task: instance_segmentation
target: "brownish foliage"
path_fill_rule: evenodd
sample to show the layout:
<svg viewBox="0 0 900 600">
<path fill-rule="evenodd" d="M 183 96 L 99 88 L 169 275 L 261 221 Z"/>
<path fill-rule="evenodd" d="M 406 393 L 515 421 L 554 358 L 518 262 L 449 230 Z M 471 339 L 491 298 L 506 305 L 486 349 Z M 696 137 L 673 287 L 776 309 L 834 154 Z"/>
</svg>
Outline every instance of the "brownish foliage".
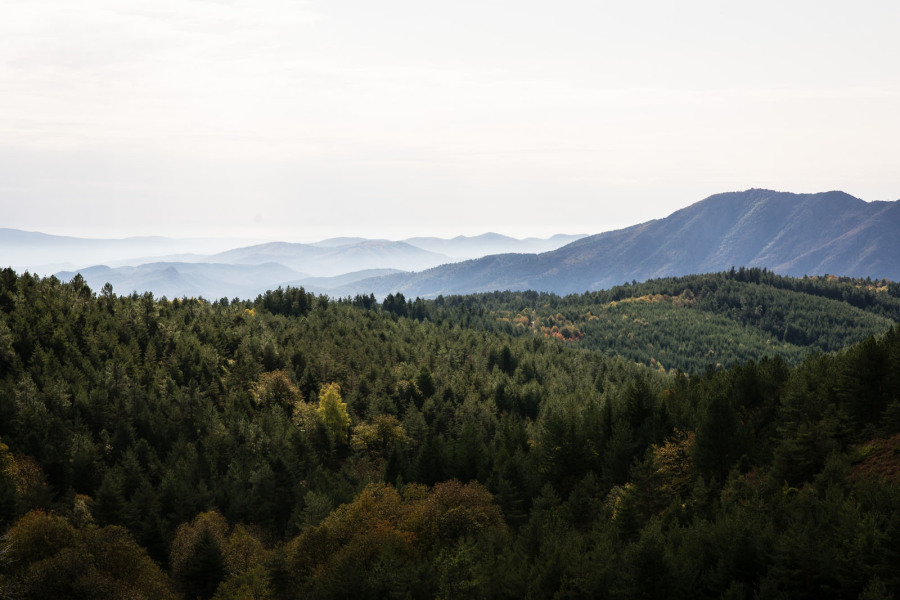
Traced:
<svg viewBox="0 0 900 600">
<path fill-rule="evenodd" d="M 874 440 L 862 445 L 858 450 L 863 459 L 853 466 L 850 473 L 852 477 L 859 479 L 870 477 L 876 477 L 894 481 L 900 480 L 900 432 L 887 439 Z"/>
<path fill-rule="evenodd" d="M 90 526 L 83 529 L 76 529 L 62 517 L 40 511 L 32 511 L 20 519 L 8 532 L 6 542 L 0 549 L 4 559 L 0 571 L 0 597 L 59 598 L 79 597 L 104 599 L 125 598 L 164 600 L 174 598 L 167 577 L 124 528 L 113 526 L 101 528 Z"/>
<path fill-rule="evenodd" d="M 286 568 L 299 580 L 310 576 L 323 577 L 349 569 L 363 569 L 381 553 L 410 556 L 423 552 L 432 546 L 449 544 L 465 535 L 491 528 L 505 528 L 501 512 L 488 491 L 479 483 L 462 484 L 456 480 L 436 485 L 431 491 L 421 485 L 408 485 L 402 497 L 391 485 L 382 483 L 368 485 L 353 502 L 340 506 L 318 526 L 308 528 L 299 536 L 288 543 L 285 550 Z"/>
</svg>

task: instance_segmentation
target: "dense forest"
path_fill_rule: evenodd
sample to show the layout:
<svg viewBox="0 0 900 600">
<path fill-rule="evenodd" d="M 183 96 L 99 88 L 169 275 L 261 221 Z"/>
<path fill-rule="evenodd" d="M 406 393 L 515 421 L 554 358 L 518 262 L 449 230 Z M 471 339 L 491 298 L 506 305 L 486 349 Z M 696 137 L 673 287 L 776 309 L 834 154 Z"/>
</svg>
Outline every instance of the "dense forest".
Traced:
<svg viewBox="0 0 900 600">
<path fill-rule="evenodd" d="M 382 307 L 396 314 L 434 321 L 448 320 L 485 330 L 518 335 L 538 334 L 566 341 L 572 345 L 620 356 L 658 369 L 702 373 L 708 365 L 727 366 L 778 354 L 793 365 L 812 352 L 832 352 L 886 331 L 900 319 L 900 284 L 884 280 L 825 277 L 788 278 L 760 268 L 741 268 L 722 273 L 660 279 L 614 287 L 609 290 L 564 296 L 534 292 L 502 292 L 438 298 L 434 301 L 408 300 L 401 295 L 389 295 Z"/>
<path fill-rule="evenodd" d="M 762 270 L 656 281 L 566 298 L 513 293 L 410 301 L 398 296 L 333 300 L 288 287 L 249 300 L 155 299 L 151 294 L 116 295 L 110 285 L 94 293 L 78 276 L 68 283 L 0 270 L 0 561 L 0 598 L 57 598 L 589 598 L 892 598 L 900 594 L 900 345 L 896 283 L 779 278 Z M 693 355 L 682 373 L 675 359 L 653 354 L 654 363 L 601 342 L 603 311 L 674 305 L 679 309 L 737 320 L 776 340 L 819 352 L 781 356 L 775 350 L 742 360 Z M 700 336 L 703 323 L 669 317 L 680 337 Z M 572 323 L 533 326 L 552 314 Z M 567 325 L 584 336 L 557 335 Z"/>
</svg>

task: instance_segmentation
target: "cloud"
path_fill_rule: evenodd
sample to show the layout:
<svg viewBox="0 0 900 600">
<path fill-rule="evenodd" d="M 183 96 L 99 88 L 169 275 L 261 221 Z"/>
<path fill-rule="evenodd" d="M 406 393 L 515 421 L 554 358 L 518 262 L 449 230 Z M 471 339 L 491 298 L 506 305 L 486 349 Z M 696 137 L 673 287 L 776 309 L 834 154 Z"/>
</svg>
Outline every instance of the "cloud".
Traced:
<svg viewBox="0 0 900 600">
<path fill-rule="evenodd" d="M 101 145 L 112 140 L 146 141 L 161 137 L 164 143 L 175 133 L 211 134 L 220 123 L 226 132 L 230 129 L 227 117 L 247 110 L 256 83 L 291 60 L 293 39 L 303 37 L 303 29 L 319 19 L 303 2 L 213 2 L 192 0 L 141 2 L 73 2 L 42 0 L 33 2 L 15 2 L 6 8 L 0 27 L 0 84 L 5 91 L 0 101 L 3 117 L 0 125 L 8 143 L 62 145 L 83 143 Z"/>
<path fill-rule="evenodd" d="M 893 30 L 896 3 L 863 3 L 852 11 L 819 4 L 808 14 L 767 0 L 751 8 L 709 2 L 614 4 L 573 0 L 562 5 L 467 1 L 438 5 L 401 0 L 332 2 L 172 0 L 6 0 L 0 25 L 0 160 L 5 198 L 20 198 L 39 220 L 56 195 L 109 208 L 121 198 L 136 198 L 155 207 L 141 216 L 149 223 L 154 211 L 190 209 L 199 223 L 218 202 L 239 215 L 241 202 L 267 207 L 267 214 L 310 215 L 292 204 L 314 198 L 345 212 L 376 197 L 386 220 L 439 201 L 484 214 L 541 214 L 541 202 L 565 200 L 572 213 L 589 214 L 593 199 L 624 193 L 633 206 L 667 197 L 678 206 L 697 199 L 695 193 L 759 186 L 813 190 L 846 187 L 841 182 L 871 180 L 887 191 L 900 169 L 890 141 L 900 136 L 900 77 L 892 62 L 900 47 Z"/>
</svg>

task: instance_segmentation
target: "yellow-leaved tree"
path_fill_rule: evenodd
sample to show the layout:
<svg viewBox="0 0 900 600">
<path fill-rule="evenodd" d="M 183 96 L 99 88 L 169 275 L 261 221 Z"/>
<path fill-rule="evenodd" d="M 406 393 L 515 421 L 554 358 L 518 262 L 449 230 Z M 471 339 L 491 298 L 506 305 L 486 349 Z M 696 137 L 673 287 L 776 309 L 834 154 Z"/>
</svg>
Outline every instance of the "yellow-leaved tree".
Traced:
<svg viewBox="0 0 900 600">
<path fill-rule="evenodd" d="M 347 409 L 347 405 L 342 401 L 339 384 L 333 382 L 323 385 L 319 393 L 319 402 L 317 412 L 319 417 L 329 434 L 336 442 L 345 443 L 347 439 L 347 435 L 350 424 L 350 418 Z"/>
</svg>

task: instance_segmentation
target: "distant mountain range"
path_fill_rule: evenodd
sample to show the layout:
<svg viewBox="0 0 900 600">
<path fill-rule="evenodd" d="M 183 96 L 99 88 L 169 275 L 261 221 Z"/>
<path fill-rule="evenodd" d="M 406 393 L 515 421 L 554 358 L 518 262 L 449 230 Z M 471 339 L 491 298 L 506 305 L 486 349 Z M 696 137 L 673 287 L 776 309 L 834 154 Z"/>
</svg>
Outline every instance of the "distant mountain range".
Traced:
<svg viewBox="0 0 900 600">
<path fill-rule="evenodd" d="M 416 272 L 360 280 L 341 290 L 344 294 L 366 292 L 382 295 L 399 291 L 408 296 L 434 297 L 440 294 L 462 294 L 486 291 L 535 289 L 563 294 L 602 289 L 629 281 L 719 271 L 735 266 L 761 266 L 786 275 L 825 274 L 900 279 L 900 202 L 866 202 L 842 192 L 795 194 L 753 188 L 743 192 L 717 194 L 663 218 L 622 229 L 583 238 L 558 249 L 540 254 L 501 254 Z"/>
<path fill-rule="evenodd" d="M 92 288 L 99 289 L 108 282 L 120 293 L 152 291 L 157 296 L 175 297 L 190 296 L 246 298 L 279 286 L 301 286 L 316 293 L 332 294 L 362 279 L 430 268 L 494 251 L 505 252 L 532 251 L 536 248 L 554 249 L 585 235 L 557 235 L 547 239 L 530 238 L 518 239 L 491 233 L 473 237 L 459 236 L 451 239 L 419 238 L 403 241 L 375 240 L 360 238 L 333 238 L 310 244 L 274 242 L 235 246 L 235 240 L 150 238 L 86 239 L 0 228 L 0 266 L 11 266 L 19 271 L 29 270 L 41 274 L 55 273 L 58 278 L 68 280 L 79 271 Z"/>
<path fill-rule="evenodd" d="M 458 236 L 451 239 L 445 239 L 430 237 L 417 237 L 403 240 L 407 243 L 431 252 L 439 253 L 461 259 L 477 258 L 493 254 L 510 253 L 539 253 L 554 250 L 567 244 L 587 236 L 584 235 L 574 235 L 558 234 L 546 239 L 538 238 L 533 238 L 518 239 L 494 233 L 486 233 L 481 235 L 472 237 Z"/>
<path fill-rule="evenodd" d="M 133 266 L 163 260 L 155 257 L 163 257 L 170 262 L 202 262 L 207 255 L 256 241 L 230 238 L 193 238 L 135 237 L 115 239 L 78 238 L 5 228 L 0 228 L 0 267 L 10 266 L 20 272 L 29 271 L 45 275 L 61 270 L 74 270 L 101 264 L 113 267 L 129 265 Z"/>
<path fill-rule="evenodd" d="M 106 266 L 95 266 L 77 271 L 66 271 L 55 274 L 60 280 L 69 281 L 79 272 L 94 291 L 99 291 L 105 283 L 109 282 L 118 293 L 127 294 L 133 291 L 151 291 L 158 297 L 165 296 L 169 298 L 192 297 L 203 297 L 211 300 L 226 297 L 252 298 L 270 288 L 273 281 L 286 281 L 301 276 L 296 272 L 275 262 L 259 265 L 238 265 L 199 263 L 158 262 L 130 267 L 111 268 Z"/>
<path fill-rule="evenodd" d="M 473 237 L 459 236 L 449 239 L 422 237 L 398 241 L 358 238 L 333 238 L 310 244 L 275 242 L 234 249 L 211 256 L 210 261 L 231 264 L 258 264 L 276 262 L 315 277 L 334 277 L 340 274 L 369 269 L 393 269 L 405 271 L 417 271 L 448 263 L 500 253 L 520 253 L 552 250 L 586 236 L 559 234 L 546 239 L 530 238 L 518 239 L 494 233 L 488 233 Z"/>
<path fill-rule="evenodd" d="M 229 298 L 254 298 L 259 294 L 279 286 L 303 287 L 316 294 L 327 294 L 338 288 L 352 284 L 361 279 L 401 272 L 390 269 L 370 269 L 333 277 L 308 277 L 278 263 L 271 262 L 263 264 L 241 265 L 214 263 L 199 263 L 157 262 L 131 267 L 112 268 L 105 266 L 96 266 L 76 271 L 65 271 L 55 274 L 60 280 L 68 281 L 80 272 L 90 287 L 97 292 L 108 282 L 120 293 L 151 291 L 158 297 L 176 298 L 201 296 L 208 299 Z"/>
<path fill-rule="evenodd" d="M 211 261 L 232 264 L 254 265 L 275 262 L 311 276 L 325 277 L 367 269 L 390 268 L 406 270 L 419 270 L 450 262 L 451 258 L 445 255 L 430 252 L 406 243 L 383 240 L 365 240 L 337 246 L 323 246 L 306 244 L 275 242 L 230 250 L 210 257 Z"/>
<path fill-rule="evenodd" d="M 109 281 L 119 293 L 151 291 L 158 296 L 251 297 L 268 289 L 289 285 L 335 296 L 375 293 L 379 298 L 394 292 L 423 297 L 500 290 L 540 290 L 562 294 L 600 289 L 634 280 L 722 271 L 734 266 L 765 267 L 784 275 L 832 274 L 900 280 L 900 202 L 866 202 L 842 192 L 795 194 L 753 188 L 743 192 L 717 194 L 663 218 L 593 236 L 559 235 L 546 239 L 517 239 L 493 233 L 448 239 L 422 237 L 396 241 L 355 238 L 333 238 L 310 244 L 274 242 L 225 246 L 225 240 L 174 240 L 166 238 L 132 238 L 121 240 L 88 240 L 0 228 L 0 265 L 46 273 L 37 265 L 56 265 L 57 277 L 68 280 L 79 270 L 94 290 Z"/>
<path fill-rule="evenodd" d="M 332 238 L 309 244 L 281 242 L 256 243 L 249 245 L 241 240 L 208 238 L 184 239 L 160 237 L 139 237 L 119 239 L 93 239 L 50 235 L 42 233 L 0 228 L 0 266 L 11 266 L 19 271 L 27 270 L 43 274 L 56 272 L 77 270 L 100 265 L 114 268 L 135 267 L 152 263 L 213 263 L 251 265 L 277 262 L 305 276 L 332 277 L 368 269 L 421 270 L 447 263 L 498 253 L 549 251 L 586 236 L 559 234 L 547 239 L 532 238 L 518 239 L 493 233 L 470 237 L 460 236 L 450 239 L 423 237 L 397 241 L 354 237 Z"/>
</svg>

